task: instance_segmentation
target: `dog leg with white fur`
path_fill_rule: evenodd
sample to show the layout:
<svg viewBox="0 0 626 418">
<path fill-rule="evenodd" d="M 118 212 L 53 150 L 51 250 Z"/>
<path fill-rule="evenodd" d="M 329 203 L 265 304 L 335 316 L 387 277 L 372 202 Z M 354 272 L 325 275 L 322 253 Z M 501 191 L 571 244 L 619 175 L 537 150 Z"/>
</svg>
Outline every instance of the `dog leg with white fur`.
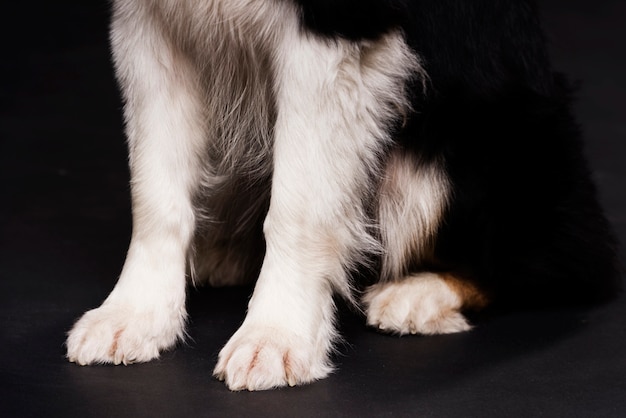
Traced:
<svg viewBox="0 0 626 418">
<path fill-rule="evenodd" d="M 300 33 L 296 24 L 286 30 L 277 64 L 277 97 L 278 113 L 275 132 L 274 167 L 270 208 L 264 227 L 267 251 L 246 319 L 221 352 L 215 374 L 233 390 L 259 390 L 288 385 L 303 384 L 326 376 L 332 369 L 329 357 L 335 335 L 333 296 L 334 290 L 351 299 L 350 286 L 346 271 L 352 262 L 378 249 L 378 244 L 368 232 L 369 223 L 362 204 L 363 193 L 368 189 L 371 171 L 377 168 L 378 154 L 387 140 L 387 130 L 392 118 L 407 103 L 399 103 L 405 81 L 418 67 L 399 34 L 392 34 L 370 44 L 345 41 L 327 42 Z"/>
<path fill-rule="evenodd" d="M 173 347 L 184 335 L 186 270 L 187 254 L 195 223 L 191 197 L 199 180 L 200 170 L 199 157 L 205 149 L 200 100 L 191 67 L 171 50 L 162 38 L 162 32 L 148 20 L 127 13 L 120 6 L 113 21 L 112 42 L 117 73 L 126 101 L 125 112 L 129 145 L 132 184 L 133 226 L 132 240 L 120 278 L 113 291 L 100 307 L 86 313 L 74 326 L 67 338 L 67 358 L 79 364 L 144 362 L 159 356 L 160 351 Z"/>
<path fill-rule="evenodd" d="M 364 298 L 367 314 L 367 324 L 384 332 L 401 334 L 421 334 L 426 335 L 456 333 L 472 329 L 462 313 L 463 308 L 478 309 L 484 307 L 487 303 L 486 297 L 475 287 L 466 281 L 457 279 L 448 274 L 443 274 L 424 272 L 410 275 L 399 280 L 380 283 L 370 287 L 367 291 Z"/>
</svg>

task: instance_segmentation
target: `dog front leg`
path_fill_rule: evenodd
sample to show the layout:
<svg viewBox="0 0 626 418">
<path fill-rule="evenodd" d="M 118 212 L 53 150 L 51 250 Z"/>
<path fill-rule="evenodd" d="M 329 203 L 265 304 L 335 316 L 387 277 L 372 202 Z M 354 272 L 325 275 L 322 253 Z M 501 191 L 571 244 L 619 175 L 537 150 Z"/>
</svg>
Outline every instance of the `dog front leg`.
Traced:
<svg viewBox="0 0 626 418">
<path fill-rule="evenodd" d="M 264 226 L 267 251 L 246 319 L 221 352 L 215 374 L 233 390 L 258 390 L 305 383 L 325 377 L 332 369 L 329 358 L 335 336 L 333 294 L 334 290 L 351 299 L 347 270 L 362 261 L 364 256 L 378 250 L 378 244 L 368 232 L 369 221 L 364 211 L 373 171 L 377 170 L 379 153 L 387 140 L 391 109 L 397 111 L 403 103 L 393 103 L 413 65 L 400 37 L 393 34 L 374 45 L 364 45 L 343 40 L 329 42 L 305 35 L 295 29 L 284 38 L 277 55 L 276 94 L 278 112 L 275 132 L 274 165 L 270 206 Z"/>
<path fill-rule="evenodd" d="M 70 361 L 82 364 L 143 362 L 158 357 L 160 351 L 170 348 L 184 335 L 187 254 L 194 228 L 194 214 L 191 199 L 200 177 L 200 159 L 205 149 L 201 100 L 192 67 L 162 38 L 162 32 L 151 23 L 149 16 L 130 12 L 133 3 L 118 2 L 112 26 L 112 42 L 117 74 L 124 96 L 130 159 L 133 214 L 133 230 L 131 242 L 121 275 L 113 291 L 99 308 L 87 312 L 74 326 L 67 338 L 67 356 Z"/>
</svg>

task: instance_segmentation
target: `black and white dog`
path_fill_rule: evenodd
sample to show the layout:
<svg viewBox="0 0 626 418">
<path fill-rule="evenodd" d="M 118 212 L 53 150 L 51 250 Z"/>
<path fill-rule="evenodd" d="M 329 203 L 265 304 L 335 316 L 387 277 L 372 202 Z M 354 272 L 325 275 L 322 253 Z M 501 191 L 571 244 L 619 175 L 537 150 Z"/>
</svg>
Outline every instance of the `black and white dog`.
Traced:
<svg viewBox="0 0 626 418">
<path fill-rule="evenodd" d="M 233 390 L 255 390 L 306 383 L 327 376 L 332 369 L 329 359 L 335 338 L 333 294 L 337 293 L 366 311 L 368 325 L 397 334 L 455 333 L 471 329 L 463 310 L 480 308 L 492 303 L 558 303 L 607 297 L 619 282 L 612 234 L 598 204 L 570 106 L 570 92 L 566 82 L 551 69 L 533 0 L 115 0 L 111 33 L 114 63 L 124 98 L 132 182 L 133 232 L 127 258 L 117 285 L 101 307 L 86 313 L 68 334 L 67 357 L 78 364 L 145 362 L 174 346 L 184 336 L 186 279 L 230 286 L 258 278 L 245 321 L 222 350 L 214 373 Z M 375 283 L 360 287 L 365 276 L 375 277 Z"/>
</svg>

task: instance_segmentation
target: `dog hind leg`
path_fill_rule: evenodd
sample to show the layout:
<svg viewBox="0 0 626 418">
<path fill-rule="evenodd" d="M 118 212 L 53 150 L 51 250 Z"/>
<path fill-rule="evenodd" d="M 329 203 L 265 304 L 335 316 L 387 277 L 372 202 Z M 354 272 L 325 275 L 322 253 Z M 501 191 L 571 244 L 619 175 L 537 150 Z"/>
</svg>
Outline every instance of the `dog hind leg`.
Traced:
<svg viewBox="0 0 626 418">
<path fill-rule="evenodd" d="M 399 149 L 394 149 L 387 160 L 378 198 L 379 206 L 378 215 L 383 251 L 380 283 L 368 288 L 363 299 L 366 308 L 368 325 L 378 328 L 382 331 L 401 334 L 434 334 L 460 332 L 471 328 L 460 311 L 465 308 L 478 308 L 486 305 L 486 299 L 477 288 L 466 280 L 448 273 L 424 272 L 428 267 L 437 264 L 433 254 L 437 231 L 449 200 L 449 186 L 446 174 L 438 161 L 430 161 Z"/>
</svg>

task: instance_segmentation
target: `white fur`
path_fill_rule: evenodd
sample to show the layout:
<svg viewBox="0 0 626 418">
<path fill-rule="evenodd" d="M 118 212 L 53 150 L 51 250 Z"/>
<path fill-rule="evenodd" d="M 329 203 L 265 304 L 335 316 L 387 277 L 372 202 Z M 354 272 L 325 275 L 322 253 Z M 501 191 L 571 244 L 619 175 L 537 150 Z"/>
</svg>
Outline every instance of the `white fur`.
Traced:
<svg viewBox="0 0 626 418">
<path fill-rule="evenodd" d="M 381 239 L 384 249 L 381 272 L 381 281 L 395 280 L 405 276 L 410 268 L 424 261 L 429 261 L 436 232 L 441 220 L 449 198 L 449 186 L 446 174 L 437 162 L 425 163 L 394 149 L 388 158 L 380 190 L 378 215 Z"/>
<path fill-rule="evenodd" d="M 277 55 L 277 118 L 274 147 L 274 169 L 270 209 L 265 222 L 266 256 L 244 324 L 222 351 L 215 372 L 232 389 L 264 389 L 296 383 L 305 383 L 325 376 L 331 369 L 328 357 L 334 335 L 332 293 L 335 289 L 350 299 L 350 286 L 346 271 L 357 259 L 380 249 L 368 230 L 369 223 L 361 201 L 373 170 L 377 169 L 378 153 L 389 139 L 386 131 L 398 109 L 392 106 L 407 106 L 395 99 L 404 97 L 404 82 L 418 66 L 398 34 L 390 35 L 378 43 L 360 44 L 341 40 L 331 43 L 302 35 L 297 28 L 295 16 L 290 16 Z M 295 358 L 301 367 L 287 367 Z"/>
<path fill-rule="evenodd" d="M 222 192 L 235 179 L 246 179 L 245 187 L 261 186 L 271 172 L 271 198 L 264 226 L 266 254 L 245 321 L 220 354 L 215 372 L 232 390 L 256 390 L 308 382 L 326 376 L 332 369 L 328 358 L 335 338 L 333 292 L 352 298 L 348 271 L 381 249 L 363 203 L 373 192 L 373 176 L 379 174 L 381 154 L 390 141 L 388 130 L 408 109 L 406 82 L 421 72 L 419 63 L 399 33 L 391 33 L 376 41 L 326 41 L 301 33 L 296 12 L 287 2 L 242 0 L 190 1 L 116 0 L 112 31 L 112 41 L 117 74 L 124 94 L 132 180 L 133 235 L 126 262 L 117 285 L 101 307 L 84 315 L 68 335 L 68 359 L 79 363 L 148 361 L 175 344 L 184 334 L 186 269 L 194 270 L 186 261 L 194 254 L 193 242 L 199 217 L 208 225 L 202 249 L 226 248 L 226 261 L 238 254 L 219 243 L 230 236 L 245 243 L 247 227 L 229 226 L 218 217 L 233 205 Z M 205 266 L 220 270 L 212 283 L 239 282 L 245 268 L 221 266 L 216 252 Z M 264 205 L 243 199 L 248 205 L 236 219 L 253 223 Z M 206 198 L 211 202 L 201 211 L 198 207 Z"/>
<path fill-rule="evenodd" d="M 126 363 L 149 360 L 158 356 L 159 351 L 172 347 L 184 334 L 185 310 L 186 258 L 194 229 L 195 219 L 191 198 L 201 173 L 201 156 L 205 147 L 204 123 L 198 78 L 190 64 L 174 54 L 160 29 L 145 14 L 137 14 L 120 2 L 116 8 L 112 31 L 112 43 L 117 73 L 126 100 L 125 113 L 129 146 L 133 211 L 133 233 L 126 261 L 118 283 L 100 308 L 89 312 L 75 324 L 67 340 L 68 358 L 83 365 L 97 362 Z"/>
<path fill-rule="evenodd" d="M 364 298 L 367 309 L 367 324 L 386 332 L 402 334 L 445 334 L 466 331 L 471 328 L 467 321 L 460 312 L 463 302 L 459 295 L 439 276 L 434 273 L 419 273 L 404 278 L 398 281 L 377 284 L 369 288 Z"/>
<path fill-rule="evenodd" d="M 100 308 L 90 311 L 77 322 L 69 334 L 67 342 L 67 358 L 80 364 L 147 361 L 158 356 L 159 352 L 172 347 L 184 335 L 186 271 L 198 214 L 193 202 L 203 181 L 208 192 L 233 165 L 236 156 L 248 172 L 262 171 L 256 158 L 269 159 L 268 147 L 271 118 L 268 114 L 267 82 L 260 81 L 257 71 L 263 68 L 254 63 L 254 42 L 248 51 L 228 44 L 205 42 L 215 29 L 227 33 L 234 27 L 252 27 L 251 19 L 264 19 L 253 1 L 229 1 L 228 16 L 222 14 L 221 2 L 118 0 L 114 5 L 111 37 L 116 73 L 124 95 L 133 204 L 133 234 L 126 261 L 117 285 Z M 191 39 L 183 32 L 191 27 L 198 30 Z M 214 66 L 215 56 L 224 60 Z M 241 105 L 242 100 L 250 102 L 247 107 Z M 238 43 L 233 35 L 231 43 Z"/>
</svg>

